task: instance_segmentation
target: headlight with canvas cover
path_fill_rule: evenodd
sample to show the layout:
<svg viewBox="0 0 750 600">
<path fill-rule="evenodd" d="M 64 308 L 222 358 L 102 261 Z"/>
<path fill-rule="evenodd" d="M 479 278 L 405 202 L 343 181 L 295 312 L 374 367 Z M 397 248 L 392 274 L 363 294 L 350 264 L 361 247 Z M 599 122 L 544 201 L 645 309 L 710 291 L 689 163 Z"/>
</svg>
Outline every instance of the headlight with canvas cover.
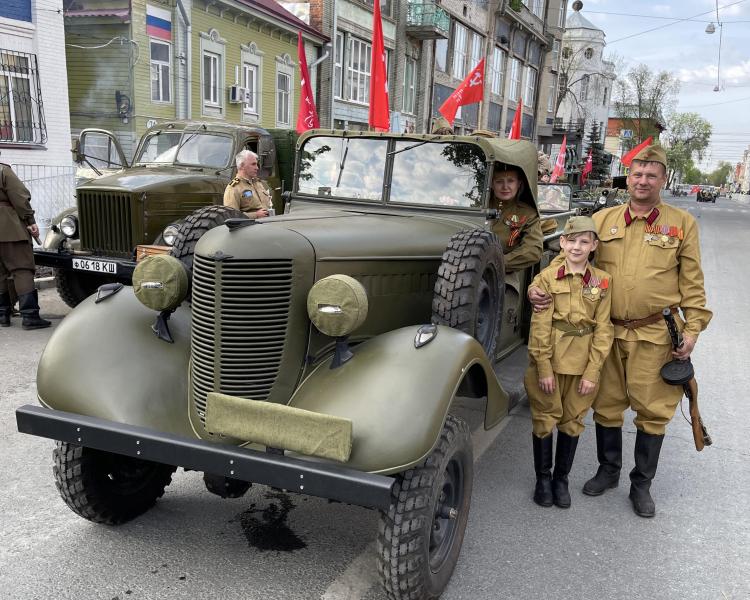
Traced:
<svg viewBox="0 0 750 600">
<path fill-rule="evenodd" d="M 156 311 L 172 310 L 178 307 L 187 296 L 189 285 L 188 275 L 181 261 L 174 257 L 162 254 L 148 257 L 139 262 L 133 273 L 133 287 L 135 295 L 142 304 Z"/>
<path fill-rule="evenodd" d="M 347 336 L 357 329 L 365 321 L 368 311 L 368 301 L 366 293 L 361 283 L 352 277 L 340 274 L 336 274 L 324 278 L 315 283 L 308 294 L 307 307 L 309 317 L 318 330 L 324 334 L 333 337 Z"/>
</svg>

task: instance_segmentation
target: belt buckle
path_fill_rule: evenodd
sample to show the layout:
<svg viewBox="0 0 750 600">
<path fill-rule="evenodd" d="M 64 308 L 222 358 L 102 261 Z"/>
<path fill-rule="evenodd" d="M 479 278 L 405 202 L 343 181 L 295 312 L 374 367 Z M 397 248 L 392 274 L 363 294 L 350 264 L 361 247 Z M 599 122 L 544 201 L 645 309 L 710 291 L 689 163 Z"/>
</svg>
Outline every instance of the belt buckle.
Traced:
<svg viewBox="0 0 750 600">
<path fill-rule="evenodd" d="M 628 329 L 632 329 L 636 328 L 634 327 L 635 323 L 639 320 L 635 319 L 626 319 L 623 324 L 623 328 L 624 327 Z"/>
</svg>

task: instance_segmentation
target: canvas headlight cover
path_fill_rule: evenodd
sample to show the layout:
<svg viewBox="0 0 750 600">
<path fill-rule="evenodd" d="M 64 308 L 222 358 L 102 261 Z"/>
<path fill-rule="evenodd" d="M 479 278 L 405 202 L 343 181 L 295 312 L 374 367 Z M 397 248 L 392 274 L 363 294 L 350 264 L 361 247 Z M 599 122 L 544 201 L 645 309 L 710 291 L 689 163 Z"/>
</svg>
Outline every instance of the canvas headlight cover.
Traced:
<svg viewBox="0 0 750 600">
<path fill-rule="evenodd" d="M 340 274 L 336 274 L 324 278 L 315 283 L 308 294 L 307 305 L 309 317 L 318 330 L 324 334 L 333 337 L 339 337 L 348 335 L 357 329 L 365 320 L 368 312 L 368 301 L 365 289 L 360 282 L 349 276 Z"/>
<path fill-rule="evenodd" d="M 135 295 L 142 304 L 156 311 L 171 310 L 177 307 L 187 297 L 189 282 L 187 272 L 181 261 L 174 257 L 166 254 L 160 254 L 147 257 L 138 263 L 134 271 L 132 280 Z"/>
</svg>

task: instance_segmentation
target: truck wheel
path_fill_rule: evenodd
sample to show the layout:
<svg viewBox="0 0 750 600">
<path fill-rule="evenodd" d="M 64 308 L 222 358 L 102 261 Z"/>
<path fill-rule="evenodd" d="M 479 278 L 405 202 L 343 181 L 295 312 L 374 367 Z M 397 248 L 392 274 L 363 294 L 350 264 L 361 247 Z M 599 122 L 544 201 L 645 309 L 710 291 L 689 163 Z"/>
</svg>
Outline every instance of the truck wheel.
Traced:
<svg viewBox="0 0 750 600">
<path fill-rule="evenodd" d="M 469 429 L 464 420 L 448 415 L 436 446 L 422 464 L 396 476 L 391 505 L 387 513 L 381 513 L 377 540 L 378 568 L 386 594 L 391 600 L 430 599 L 439 597 L 447 585 L 458 559 L 468 518 L 473 480 L 473 455 Z"/>
<path fill-rule="evenodd" d="M 84 518 L 97 523 L 116 525 L 129 521 L 147 511 L 163 494 L 176 468 L 172 466 L 97 450 L 57 440 L 53 453 L 55 484 L 62 498 L 72 511 Z"/>
<path fill-rule="evenodd" d="M 176 238 L 169 254 L 181 260 L 188 270 L 192 271 L 194 253 L 196 244 L 202 235 L 214 228 L 221 225 L 230 218 L 248 218 L 240 210 L 221 205 L 211 205 L 196 210 L 183 221 L 179 226 Z"/>
<path fill-rule="evenodd" d="M 97 291 L 100 285 L 117 281 L 116 279 L 85 273 L 80 273 L 75 271 L 62 269 L 53 269 L 54 273 L 57 292 L 62 300 L 73 309 L 85 299 Z"/>
<path fill-rule="evenodd" d="M 500 335 L 504 295 L 504 270 L 502 246 L 494 233 L 482 230 L 466 230 L 453 235 L 443 256 L 435 285 L 432 306 L 432 322 L 441 325 L 447 325 L 469 334 L 479 341 L 489 358 L 493 359 Z"/>
</svg>

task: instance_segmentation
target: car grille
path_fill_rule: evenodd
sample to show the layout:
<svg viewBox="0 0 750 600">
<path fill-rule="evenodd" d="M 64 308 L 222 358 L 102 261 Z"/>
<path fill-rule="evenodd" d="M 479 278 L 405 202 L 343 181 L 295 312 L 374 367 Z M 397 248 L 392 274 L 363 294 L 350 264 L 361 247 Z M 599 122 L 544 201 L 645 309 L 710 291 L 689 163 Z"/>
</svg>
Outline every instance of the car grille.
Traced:
<svg viewBox="0 0 750 600">
<path fill-rule="evenodd" d="M 213 391 L 255 400 L 267 400 L 278 376 L 284 348 L 292 288 L 292 260 L 244 260 L 226 259 L 219 262 L 195 255 L 192 286 L 192 355 L 191 374 L 193 402 L 202 422 L 205 422 L 206 396 Z"/>
<path fill-rule="evenodd" d="M 91 251 L 97 254 L 127 258 L 132 257 L 135 244 L 132 239 L 131 196 L 126 193 L 101 191 L 79 191 L 77 195 L 81 244 L 83 250 Z"/>
</svg>

